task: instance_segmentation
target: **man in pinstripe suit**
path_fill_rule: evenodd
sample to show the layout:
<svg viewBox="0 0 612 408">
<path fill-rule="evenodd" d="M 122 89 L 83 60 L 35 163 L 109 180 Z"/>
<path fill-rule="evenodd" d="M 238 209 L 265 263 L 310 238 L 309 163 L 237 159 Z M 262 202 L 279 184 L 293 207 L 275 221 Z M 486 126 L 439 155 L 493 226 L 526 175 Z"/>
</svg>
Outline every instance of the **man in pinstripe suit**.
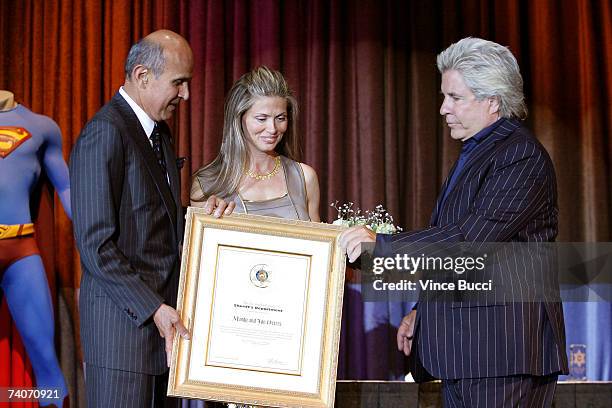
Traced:
<svg viewBox="0 0 612 408">
<path fill-rule="evenodd" d="M 395 235 L 376 235 L 366 228 L 356 226 L 342 234 L 340 243 L 346 248 L 350 261 L 360 256 L 362 242 L 376 242 L 376 252 L 384 254 L 404 243 L 427 242 L 553 242 L 557 234 L 557 196 L 555 175 L 551 160 L 543 147 L 519 120 L 526 118 L 521 75 L 515 58 L 507 48 L 493 42 L 475 38 L 466 38 L 454 44 L 438 55 L 437 64 L 442 77 L 441 88 L 444 99 L 440 111 L 450 129 L 451 137 L 464 143 L 461 154 L 443 186 L 428 228 Z M 397 336 L 398 348 L 410 357 L 411 370 L 417 382 L 433 378 L 442 379 L 444 407 L 543 407 L 551 405 L 558 375 L 567 372 L 564 325 L 561 304 L 556 302 L 484 303 L 422 302 L 401 321 Z M 525 270 L 526 275 L 539 271 Z"/>
<path fill-rule="evenodd" d="M 184 219 L 180 196 L 179 173 L 168 126 L 164 121 L 170 118 L 181 100 L 188 100 L 193 67 L 192 51 L 184 38 L 171 31 L 161 30 L 148 35 L 131 48 L 125 66 L 126 79 L 123 87 L 85 126 L 75 146 L 70 161 L 74 231 L 81 258 L 83 272 L 80 297 L 81 335 L 86 366 L 87 401 L 89 407 L 143 407 L 173 405 L 166 395 L 169 356 L 175 331 L 187 339 L 190 335 L 181 322 L 175 307 L 178 284 L 179 258 Z M 225 202 L 212 197 L 207 204 L 208 211 L 219 217 L 224 210 L 231 211 Z"/>
</svg>

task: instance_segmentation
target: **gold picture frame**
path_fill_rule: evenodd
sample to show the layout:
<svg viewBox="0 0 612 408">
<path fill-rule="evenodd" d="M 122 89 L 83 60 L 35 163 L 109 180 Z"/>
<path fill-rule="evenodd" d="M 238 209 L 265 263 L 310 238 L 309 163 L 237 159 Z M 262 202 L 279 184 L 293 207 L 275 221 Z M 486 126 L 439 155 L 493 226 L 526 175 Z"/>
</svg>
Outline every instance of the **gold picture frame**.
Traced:
<svg viewBox="0 0 612 408">
<path fill-rule="evenodd" d="M 345 256 L 338 243 L 338 236 L 346 228 L 334 225 L 251 215 L 238 214 L 217 218 L 207 215 L 200 208 L 188 207 L 177 306 L 181 318 L 192 335 L 190 341 L 175 336 L 168 385 L 168 395 L 270 407 L 333 407 L 334 403 L 344 284 Z"/>
</svg>

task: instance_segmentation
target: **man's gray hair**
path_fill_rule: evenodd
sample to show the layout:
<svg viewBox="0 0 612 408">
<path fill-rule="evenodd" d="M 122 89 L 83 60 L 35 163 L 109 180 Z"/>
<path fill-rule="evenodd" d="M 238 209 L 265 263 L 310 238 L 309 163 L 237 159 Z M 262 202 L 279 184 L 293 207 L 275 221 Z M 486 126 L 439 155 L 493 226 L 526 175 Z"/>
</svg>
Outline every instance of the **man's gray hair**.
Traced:
<svg viewBox="0 0 612 408">
<path fill-rule="evenodd" d="M 441 74 L 449 70 L 455 70 L 461 73 L 466 84 L 474 94 L 479 101 L 488 98 L 496 98 L 499 102 L 500 117 L 525 119 L 527 115 L 527 110 L 524 99 L 523 88 L 523 81 L 517 61 L 508 48 L 494 42 L 477 38 L 467 37 L 451 45 L 437 56 L 437 67 Z"/>
<path fill-rule="evenodd" d="M 163 72 L 165 68 L 164 48 L 159 44 L 146 39 L 142 39 L 132 46 L 127 57 L 124 68 L 126 77 L 132 79 L 131 77 L 133 69 L 138 65 L 142 65 L 150 69 L 157 79 Z"/>
</svg>

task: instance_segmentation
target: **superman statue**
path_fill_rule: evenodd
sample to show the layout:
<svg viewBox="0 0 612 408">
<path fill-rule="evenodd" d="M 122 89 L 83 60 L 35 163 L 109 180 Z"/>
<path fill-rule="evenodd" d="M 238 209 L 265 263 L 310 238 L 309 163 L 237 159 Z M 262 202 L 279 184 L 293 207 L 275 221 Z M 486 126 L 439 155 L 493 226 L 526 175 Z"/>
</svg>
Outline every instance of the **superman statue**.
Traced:
<svg viewBox="0 0 612 408">
<path fill-rule="evenodd" d="M 53 306 L 45 271 L 34 236 L 34 227 L 30 210 L 30 200 L 43 169 L 55 188 L 67 215 L 71 218 L 70 192 L 68 168 L 62 156 L 61 133 L 56 123 L 49 118 L 32 112 L 22 105 L 16 103 L 11 92 L 0 90 L 0 284 L 14 322 L 21 336 L 34 371 L 36 386 L 39 390 L 58 390 L 49 397 L 39 399 L 40 406 L 68 406 L 67 387 L 55 352 Z"/>
</svg>

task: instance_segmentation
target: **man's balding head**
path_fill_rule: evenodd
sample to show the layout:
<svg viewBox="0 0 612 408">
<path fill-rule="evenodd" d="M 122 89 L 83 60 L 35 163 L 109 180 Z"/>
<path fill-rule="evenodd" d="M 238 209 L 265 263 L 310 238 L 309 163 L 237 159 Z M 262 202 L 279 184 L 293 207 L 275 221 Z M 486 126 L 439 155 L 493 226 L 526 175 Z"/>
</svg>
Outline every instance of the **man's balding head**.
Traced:
<svg viewBox="0 0 612 408">
<path fill-rule="evenodd" d="M 163 29 L 152 32 L 142 39 L 146 40 L 160 45 L 165 48 L 174 48 L 178 49 L 181 48 L 190 50 L 190 47 L 186 40 L 180 35 L 172 31 Z"/>
<path fill-rule="evenodd" d="M 126 79 L 132 79 L 133 70 L 138 65 L 143 65 L 150 69 L 153 75 L 157 77 L 162 74 L 165 67 L 165 53 L 174 53 L 179 52 L 184 53 L 192 58 L 192 52 L 190 47 L 186 40 L 178 34 L 170 30 L 162 29 L 153 32 L 143 38 L 131 47 L 124 67 Z"/>
<path fill-rule="evenodd" d="M 123 88 L 130 96 L 153 120 L 157 121 L 169 119 L 179 103 L 180 99 L 187 100 L 189 96 L 188 83 L 191 79 L 193 68 L 193 56 L 190 46 L 182 36 L 169 30 L 158 30 L 148 35 L 142 39 L 131 48 L 125 65 L 126 80 Z"/>
</svg>

